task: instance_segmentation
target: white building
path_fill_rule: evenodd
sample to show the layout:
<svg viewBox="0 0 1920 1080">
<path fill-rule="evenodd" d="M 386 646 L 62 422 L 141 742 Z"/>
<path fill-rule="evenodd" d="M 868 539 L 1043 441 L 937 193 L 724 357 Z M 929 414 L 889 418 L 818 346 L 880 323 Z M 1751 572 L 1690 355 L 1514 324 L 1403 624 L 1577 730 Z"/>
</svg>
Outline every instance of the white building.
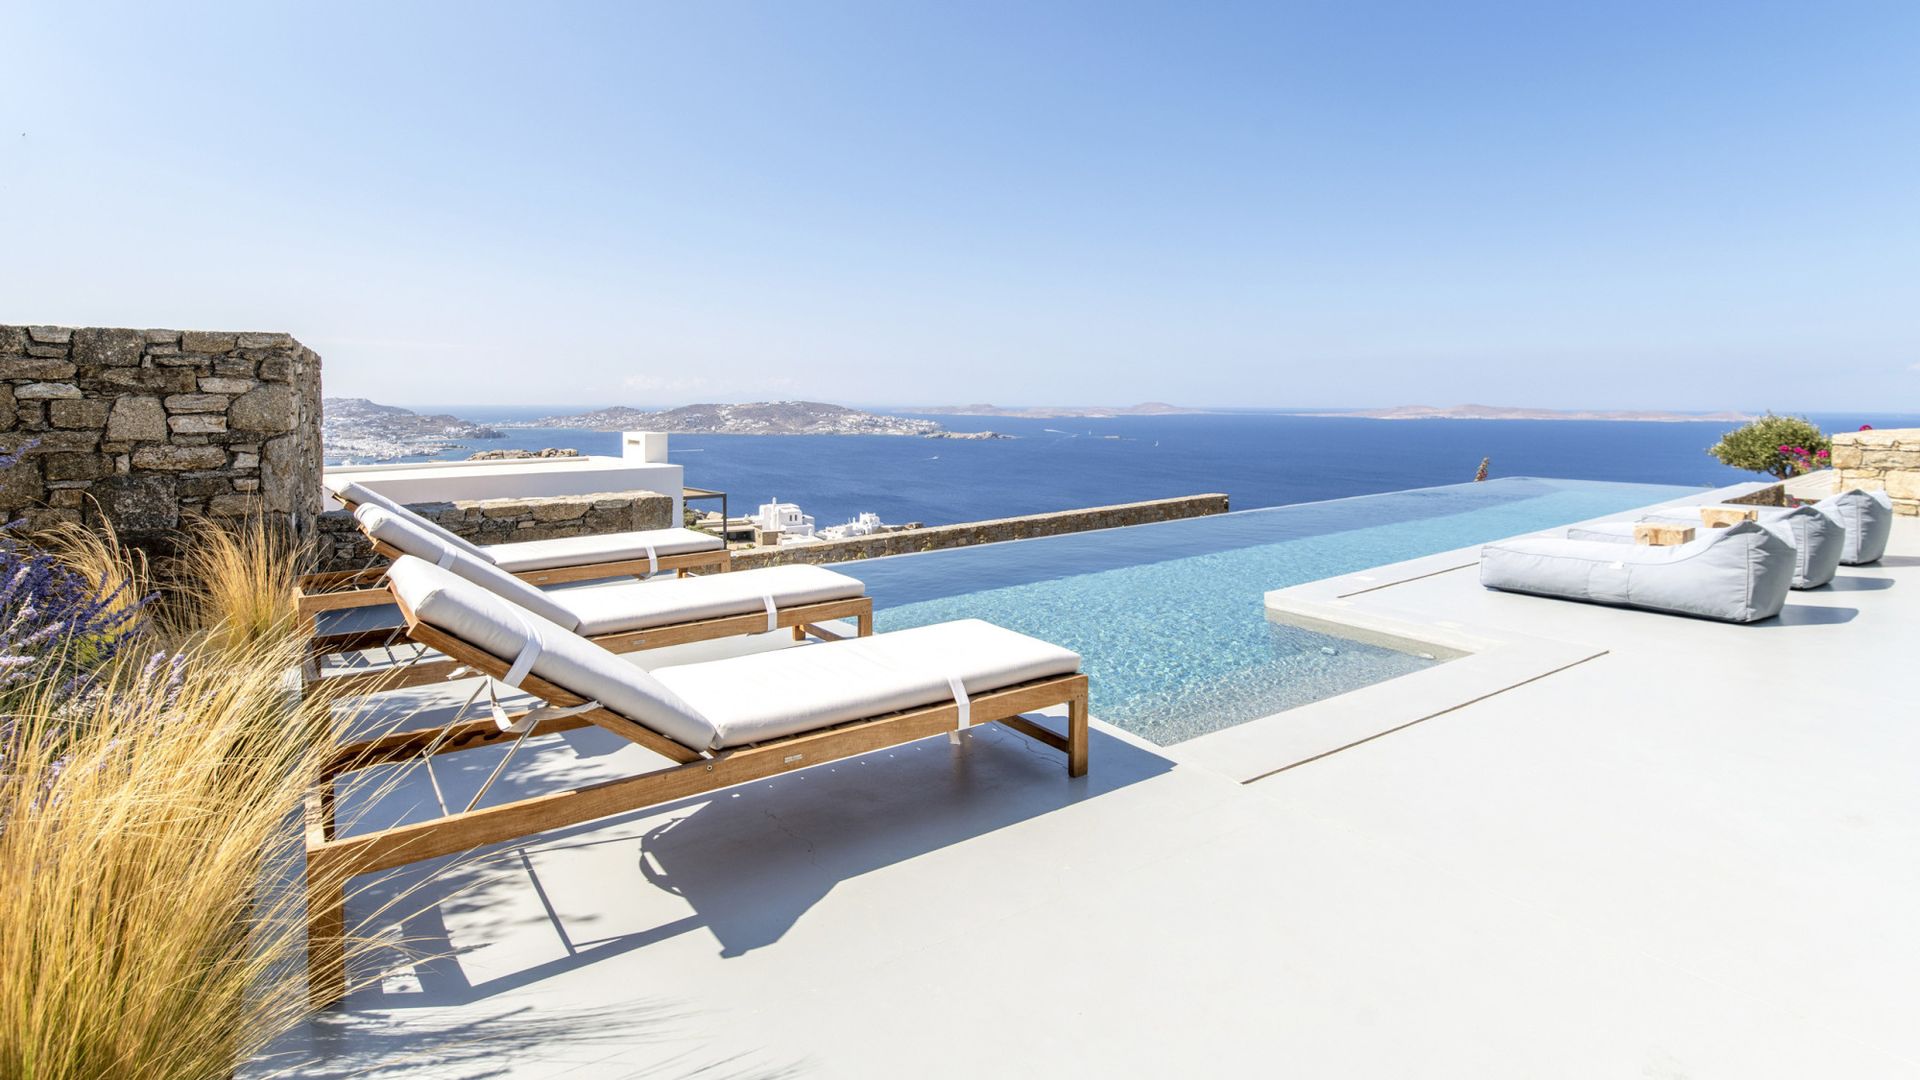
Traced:
<svg viewBox="0 0 1920 1080">
<path fill-rule="evenodd" d="M 805 514 L 797 504 L 780 502 L 776 499 L 759 507 L 752 520 L 757 531 L 780 533 L 782 542 L 792 539 L 812 539 L 814 535 L 815 519 L 810 515 Z"/>
<path fill-rule="evenodd" d="M 816 534 L 821 538 L 827 540 L 835 540 L 874 535 L 884 531 L 885 527 L 878 514 L 870 512 L 862 512 L 853 521 L 840 525 L 824 527 Z"/>
</svg>

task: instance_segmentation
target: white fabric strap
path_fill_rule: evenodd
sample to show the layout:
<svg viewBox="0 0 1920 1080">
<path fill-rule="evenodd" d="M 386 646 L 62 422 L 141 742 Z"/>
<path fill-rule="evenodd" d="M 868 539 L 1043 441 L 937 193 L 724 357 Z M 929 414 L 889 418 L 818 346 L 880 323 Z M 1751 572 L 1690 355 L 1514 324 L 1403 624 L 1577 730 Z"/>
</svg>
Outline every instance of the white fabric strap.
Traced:
<svg viewBox="0 0 1920 1080">
<path fill-rule="evenodd" d="M 778 629 L 778 610 L 773 594 L 763 594 L 762 599 L 767 618 L 766 632 L 772 632 Z"/>
<path fill-rule="evenodd" d="M 436 563 L 441 569 L 450 569 L 456 560 L 456 555 L 451 546 L 441 545 L 439 554 Z"/>
<path fill-rule="evenodd" d="M 491 679 L 488 684 L 491 712 L 496 723 L 502 730 L 517 733 L 527 731 L 539 720 L 571 716 L 600 707 L 598 701 L 590 701 L 567 709 L 549 705 L 536 708 L 523 715 L 518 721 L 511 720 L 492 689 Z M 545 648 L 538 629 L 519 612 L 515 611 L 515 616 L 525 636 L 525 642 L 509 669 L 498 681 L 510 687 L 518 689 Z"/>
<path fill-rule="evenodd" d="M 949 741 L 958 746 L 960 730 L 971 727 L 970 700 L 962 680 L 957 675 L 949 675 L 948 683 L 957 708 L 957 720 L 955 730 L 949 733 Z"/>
<path fill-rule="evenodd" d="M 653 544 L 645 542 L 644 546 L 649 564 L 648 576 L 651 577 L 658 573 L 659 568 L 656 550 Z"/>
<path fill-rule="evenodd" d="M 537 632 L 522 619 L 521 623 L 527 634 L 525 643 L 508 670 L 499 680 L 510 687 L 519 688 L 543 650 L 543 645 Z"/>
</svg>

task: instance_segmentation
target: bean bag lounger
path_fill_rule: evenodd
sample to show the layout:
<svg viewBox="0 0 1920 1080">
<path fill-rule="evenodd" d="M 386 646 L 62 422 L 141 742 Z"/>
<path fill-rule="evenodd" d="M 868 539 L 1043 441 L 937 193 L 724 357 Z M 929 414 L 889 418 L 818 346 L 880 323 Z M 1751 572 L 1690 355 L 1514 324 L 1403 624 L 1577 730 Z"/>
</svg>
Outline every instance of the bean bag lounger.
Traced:
<svg viewBox="0 0 1920 1080">
<path fill-rule="evenodd" d="M 1891 533 L 1893 514 L 1891 502 L 1885 493 L 1855 489 L 1831 497 L 1813 505 L 1815 509 L 1838 522 L 1844 527 L 1846 535 L 1840 560 L 1843 565 L 1863 565 L 1877 562 L 1884 554 Z"/>
<path fill-rule="evenodd" d="M 1797 552 L 1779 533 L 1752 522 L 1742 522 L 1682 545 L 1661 547 L 1604 540 L 1525 537 L 1484 546 L 1479 570 L 1482 584 L 1492 589 L 1658 611 L 1738 623 L 1754 622 L 1779 615 L 1792 582 Z"/>
<path fill-rule="evenodd" d="M 1756 512 L 1760 525 L 1773 531 L 1793 546 L 1795 553 L 1794 589 L 1818 588 L 1831 582 L 1843 555 L 1847 532 L 1837 520 L 1810 507 L 1780 508 L 1774 507 L 1738 506 L 1728 508 Z M 1661 507 L 1639 518 L 1640 522 L 1694 526 L 1699 532 L 1718 531 L 1704 523 L 1700 506 Z M 1601 523 L 1568 529 L 1569 538 L 1634 542 L 1632 523 Z"/>
</svg>

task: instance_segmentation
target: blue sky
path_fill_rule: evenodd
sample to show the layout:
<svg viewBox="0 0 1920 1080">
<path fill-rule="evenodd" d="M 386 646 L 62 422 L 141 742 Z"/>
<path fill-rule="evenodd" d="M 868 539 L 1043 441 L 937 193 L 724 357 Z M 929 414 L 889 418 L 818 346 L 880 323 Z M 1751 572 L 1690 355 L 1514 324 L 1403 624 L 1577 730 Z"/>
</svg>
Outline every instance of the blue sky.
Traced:
<svg viewBox="0 0 1920 1080">
<path fill-rule="evenodd" d="M 0 321 L 290 330 L 325 356 L 327 391 L 403 403 L 679 403 L 795 396 L 867 404 L 1131 402 L 1264 406 L 1479 403 L 1623 407 L 1920 410 L 1920 4 L 1474 3 L 1157 4 L 903 3 L 25 5 L 1 0 Z"/>
</svg>

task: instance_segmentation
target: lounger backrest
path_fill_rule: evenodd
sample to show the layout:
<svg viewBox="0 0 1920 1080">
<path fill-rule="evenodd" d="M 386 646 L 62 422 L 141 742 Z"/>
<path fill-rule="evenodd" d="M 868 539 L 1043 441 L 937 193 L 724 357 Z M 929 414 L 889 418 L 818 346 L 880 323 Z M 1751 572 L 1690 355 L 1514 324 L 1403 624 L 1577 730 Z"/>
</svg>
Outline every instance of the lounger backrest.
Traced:
<svg viewBox="0 0 1920 1080">
<path fill-rule="evenodd" d="M 410 555 L 396 559 L 388 574 L 394 593 L 419 620 L 510 665 L 519 658 L 531 638 L 538 640 L 538 654 L 531 662 L 530 673 L 583 699 L 596 701 L 613 712 L 691 749 L 703 750 L 713 746 L 717 733 L 711 722 L 646 671 L 562 627 L 516 607 L 450 571 Z"/>
<path fill-rule="evenodd" d="M 377 505 L 363 504 L 353 515 L 369 538 L 403 553 L 442 566 L 504 600 L 571 631 L 579 626 L 579 618 L 548 594 L 486 561 L 474 558 L 461 549 L 445 543 L 441 537 L 424 529 L 413 519 L 396 515 Z"/>
<path fill-rule="evenodd" d="M 411 522 L 420 529 L 439 538 L 445 545 L 454 547 L 483 562 L 494 561 L 482 549 L 440 526 L 402 504 L 359 483 L 349 481 L 328 485 L 340 499 L 358 506 L 376 506 Z"/>
</svg>

